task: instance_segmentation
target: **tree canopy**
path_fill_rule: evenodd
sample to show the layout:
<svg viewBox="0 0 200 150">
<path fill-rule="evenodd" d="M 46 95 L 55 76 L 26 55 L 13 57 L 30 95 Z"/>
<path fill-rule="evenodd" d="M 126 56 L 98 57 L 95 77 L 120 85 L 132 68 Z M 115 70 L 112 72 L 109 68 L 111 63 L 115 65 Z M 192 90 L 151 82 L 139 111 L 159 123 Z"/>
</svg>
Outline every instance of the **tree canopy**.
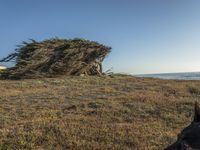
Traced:
<svg viewBox="0 0 200 150">
<path fill-rule="evenodd" d="M 28 42 L 24 42 L 16 48 L 14 52 L 1 60 L 0 62 L 6 62 L 13 61 L 17 64 L 15 66 L 6 70 L 2 75 L 5 78 L 15 79 L 30 78 L 53 77 L 64 75 L 100 75 L 103 73 L 102 68 L 102 63 L 104 59 L 111 51 L 111 47 L 106 46 L 97 42 L 87 40 L 83 39 L 62 39 L 54 38 L 56 39 L 51 39 L 39 42 L 32 40 Z"/>
</svg>

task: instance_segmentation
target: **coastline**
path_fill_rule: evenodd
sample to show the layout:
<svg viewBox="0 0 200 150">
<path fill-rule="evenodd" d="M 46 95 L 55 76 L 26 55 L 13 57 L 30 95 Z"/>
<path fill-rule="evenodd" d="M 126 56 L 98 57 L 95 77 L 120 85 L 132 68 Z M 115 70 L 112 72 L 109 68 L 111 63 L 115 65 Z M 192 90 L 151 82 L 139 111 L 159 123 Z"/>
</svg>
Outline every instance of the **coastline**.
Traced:
<svg viewBox="0 0 200 150">
<path fill-rule="evenodd" d="M 200 80 L 200 72 L 180 72 L 178 73 L 162 73 L 158 74 L 160 73 L 152 74 L 143 74 L 135 75 L 133 76 L 140 77 L 145 77 L 156 78 L 160 79 L 175 80 Z"/>
</svg>

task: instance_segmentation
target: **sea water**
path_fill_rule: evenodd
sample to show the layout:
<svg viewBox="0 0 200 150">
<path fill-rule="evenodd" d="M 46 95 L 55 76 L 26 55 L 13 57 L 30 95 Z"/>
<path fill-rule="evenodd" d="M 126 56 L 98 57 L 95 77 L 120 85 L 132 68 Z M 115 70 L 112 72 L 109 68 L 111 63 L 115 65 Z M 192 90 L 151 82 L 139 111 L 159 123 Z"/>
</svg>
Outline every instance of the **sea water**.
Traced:
<svg viewBox="0 0 200 150">
<path fill-rule="evenodd" d="M 144 77 L 150 77 L 154 78 L 167 79 L 183 80 L 200 80 L 200 72 L 188 72 L 186 73 L 170 73 L 154 74 L 149 74 L 137 75 L 135 76 Z"/>
</svg>

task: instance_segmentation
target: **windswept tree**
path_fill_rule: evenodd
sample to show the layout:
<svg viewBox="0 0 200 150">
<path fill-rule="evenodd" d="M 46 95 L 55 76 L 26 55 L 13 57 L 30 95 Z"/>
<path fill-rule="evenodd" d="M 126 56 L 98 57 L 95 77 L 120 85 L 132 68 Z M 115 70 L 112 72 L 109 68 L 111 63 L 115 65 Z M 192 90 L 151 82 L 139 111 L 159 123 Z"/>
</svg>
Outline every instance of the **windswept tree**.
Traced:
<svg viewBox="0 0 200 150">
<path fill-rule="evenodd" d="M 5 62 L 14 61 L 16 65 L 13 67 L 8 69 L 1 75 L 5 78 L 13 79 L 30 78 L 53 77 L 64 75 L 100 75 L 103 73 L 102 68 L 102 63 L 104 59 L 110 52 L 111 48 L 93 41 L 86 40 L 82 39 L 69 39 L 71 40 L 63 39 L 52 39 L 39 42 L 34 40 L 30 40 L 30 42 L 23 42 L 21 46 L 19 44 L 15 52 L 0 60 L 0 62 Z"/>
</svg>

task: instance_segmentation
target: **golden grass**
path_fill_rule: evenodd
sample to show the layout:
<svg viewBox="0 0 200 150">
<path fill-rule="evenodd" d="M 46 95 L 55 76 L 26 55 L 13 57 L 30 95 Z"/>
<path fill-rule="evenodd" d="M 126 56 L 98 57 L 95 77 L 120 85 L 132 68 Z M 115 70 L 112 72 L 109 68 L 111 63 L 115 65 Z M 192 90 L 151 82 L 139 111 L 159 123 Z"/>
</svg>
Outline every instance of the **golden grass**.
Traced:
<svg viewBox="0 0 200 150">
<path fill-rule="evenodd" d="M 52 149 L 118 149 L 154 150 L 158 150 L 162 149 L 174 141 L 179 131 L 184 127 L 190 123 L 193 115 L 193 105 L 195 101 L 199 101 L 200 91 L 200 81 L 182 81 L 164 80 L 145 78 L 137 78 L 129 76 L 120 76 L 106 77 L 72 77 L 48 79 L 26 80 L 16 81 L 4 80 L 0 81 L 0 150 L 25 149 L 37 149 L 41 150 Z"/>
</svg>

